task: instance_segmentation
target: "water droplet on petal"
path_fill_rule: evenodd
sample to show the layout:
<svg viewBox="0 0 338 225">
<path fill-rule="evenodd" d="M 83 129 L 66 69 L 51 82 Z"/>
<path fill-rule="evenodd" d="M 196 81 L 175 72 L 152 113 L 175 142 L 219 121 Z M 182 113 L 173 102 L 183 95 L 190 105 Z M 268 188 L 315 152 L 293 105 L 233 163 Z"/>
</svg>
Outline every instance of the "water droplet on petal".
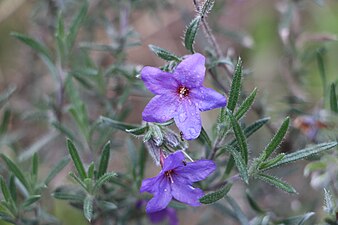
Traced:
<svg viewBox="0 0 338 225">
<path fill-rule="evenodd" d="M 195 128 L 189 128 L 188 130 L 191 136 L 196 136 L 197 134 L 197 132 Z"/>
<path fill-rule="evenodd" d="M 165 193 L 167 190 L 168 189 L 164 189 Z"/>
<path fill-rule="evenodd" d="M 182 123 L 186 121 L 187 117 L 187 116 L 186 112 L 183 112 L 179 114 L 179 119 L 178 117 L 179 121 L 180 122 Z"/>
</svg>

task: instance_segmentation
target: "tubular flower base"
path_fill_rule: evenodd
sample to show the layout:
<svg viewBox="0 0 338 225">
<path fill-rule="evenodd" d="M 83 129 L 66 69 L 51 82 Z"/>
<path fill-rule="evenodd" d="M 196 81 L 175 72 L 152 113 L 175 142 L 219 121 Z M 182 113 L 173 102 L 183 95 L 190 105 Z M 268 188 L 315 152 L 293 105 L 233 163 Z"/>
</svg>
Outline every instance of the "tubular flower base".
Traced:
<svg viewBox="0 0 338 225">
<path fill-rule="evenodd" d="M 142 114 L 144 121 L 162 123 L 174 118 L 176 124 L 186 140 L 196 139 L 200 133 L 202 125 L 201 124 L 200 111 L 205 111 L 220 107 L 224 107 L 227 102 L 225 97 L 212 89 L 204 87 L 203 83 L 205 75 L 205 57 L 202 55 L 197 53 L 192 55 L 186 56 L 184 60 L 180 63 L 172 73 L 165 72 L 157 68 L 147 66 L 142 69 L 141 74 L 142 79 L 149 90 L 156 95 L 148 104 L 145 108 Z"/>
<path fill-rule="evenodd" d="M 160 211 L 166 208 L 169 203 L 173 198 L 179 201 L 192 206 L 199 206 L 200 204 L 199 199 L 203 196 L 203 192 L 201 189 L 192 187 L 192 183 L 205 179 L 209 175 L 217 168 L 213 161 L 209 160 L 200 160 L 189 163 L 184 162 L 184 155 L 181 151 L 177 151 L 164 159 L 163 167 L 160 173 L 155 177 L 143 180 L 140 192 L 148 192 L 154 195 L 154 196 L 148 203 L 146 207 L 146 212 L 151 213 Z"/>
</svg>

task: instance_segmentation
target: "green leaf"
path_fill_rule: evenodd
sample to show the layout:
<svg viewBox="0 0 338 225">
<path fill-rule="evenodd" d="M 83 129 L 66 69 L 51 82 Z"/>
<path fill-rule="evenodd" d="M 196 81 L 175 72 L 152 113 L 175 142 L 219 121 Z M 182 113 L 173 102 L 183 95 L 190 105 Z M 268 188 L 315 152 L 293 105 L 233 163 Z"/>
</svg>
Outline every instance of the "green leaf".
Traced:
<svg viewBox="0 0 338 225">
<path fill-rule="evenodd" d="M 198 200 L 203 204 L 210 204 L 214 203 L 224 197 L 230 190 L 232 186 L 232 184 L 227 184 L 218 190 L 214 192 L 210 193 L 209 193 L 205 195 L 201 198 Z"/>
<path fill-rule="evenodd" d="M 330 107 L 332 111 L 338 113 L 338 103 L 336 91 L 335 85 L 333 82 L 330 87 Z"/>
<path fill-rule="evenodd" d="M 334 214 L 336 209 L 336 204 L 335 199 L 331 193 L 330 192 L 330 191 L 325 188 L 324 189 L 324 198 L 325 202 L 324 211 L 329 214 Z"/>
<path fill-rule="evenodd" d="M 213 6 L 215 1 L 213 0 L 206 0 L 203 4 L 201 8 L 199 14 L 200 12 L 200 15 L 202 18 L 206 16 L 206 14 L 208 14 L 211 10 Z"/>
<path fill-rule="evenodd" d="M 204 128 L 202 126 L 201 132 L 198 138 L 198 142 L 199 141 L 204 145 L 205 145 L 210 149 L 212 148 L 212 144 L 210 139 Z"/>
<path fill-rule="evenodd" d="M 94 189 L 94 192 L 98 190 L 103 184 L 107 182 L 113 178 L 117 176 L 117 174 L 113 172 L 110 172 L 106 173 L 99 178 L 96 182 L 93 191 Z"/>
<path fill-rule="evenodd" d="M 265 212 L 258 204 L 253 198 L 248 190 L 246 191 L 246 195 L 248 202 L 252 209 L 253 209 L 257 212 L 261 214 L 265 213 Z"/>
<path fill-rule="evenodd" d="M 260 174 L 256 175 L 257 178 L 276 187 L 277 188 L 289 193 L 297 193 L 295 189 L 291 186 L 283 181 L 275 177 L 264 174 Z"/>
<path fill-rule="evenodd" d="M 76 194 L 72 194 L 68 192 L 62 191 L 54 191 L 56 192 L 52 193 L 52 196 L 57 199 L 62 200 L 73 201 L 78 202 L 82 202 L 84 200 L 84 196 L 82 195 Z"/>
<path fill-rule="evenodd" d="M 11 96 L 12 96 L 16 89 L 16 86 L 11 86 L 7 88 L 5 89 L 7 90 L 2 91 L 0 95 L 0 108 L 2 108 L 4 104 L 8 101 Z"/>
<path fill-rule="evenodd" d="M 5 110 L 3 114 L 2 123 L 1 121 L 0 128 L 0 136 L 5 134 L 7 131 L 10 120 L 10 116 L 11 114 L 10 110 Z"/>
<path fill-rule="evenodd" d="M 80 180 L 82 179 L 80 178 L 75 174 L 72 172 L 71 173 L 70 171 L 69 176 L 73 178 L 74 180 L 75 181 L 84 189 L 87 191 L 89 189 L 86 182 L 84 181 L 88 179 L 90 180 L 92 179 L 86 178 L 84 180 Z"/>
<path fill-rule="evenodd" d="M 152 52 L 153 52 L 159 57 L 167 61 L 175 61 L 179 62 L 181 61 L 180 57 L 179 57 L 172 53 L 164 49 L 154 45 L 148 45 L 148 46 Z"/>
<path fill-rule="evenodd" d="M 130 124 L 113 120 L 109 118 L 101 116 L 100 119 L 100 123 L 104 125 L 109 126 L 116 129 L 120 130 L 125 131 L 132 129 L 138 128 L 138 125 Z"/>
<path fill-rule="evenodd" d="M 107 172 L 108 165 L 110 157 L 110 149 L 111 147 L 110 142 L 109 140 L 103 148 L 101 155 L 97 177 L 99 178 Z"/>
<path fill-rule="evenodd" d="M 230 152 L 232 156 L 234 159 L 235 163 L 240 175 L 244 182 L 248 184 L 249 178 L 247 167 L 246 163 L 241 155 L 236 149 L 229 145 L 227 145 L 223 147 L 227 150 L 226 151 Z"/>
<path fill-rule="evenodd" d="M 29 207 L 30 206 L 36 202 L 41 198 L 41 195 L 33 195 L 29 196 L 22 204 L 22 207 L 25 208 Z"/>
<path fill-rule="evenodd" d="M 117 205 L 111 202 L 99 200 L 98 202 L 97 200 L 97 204 L 104 212 L 105 210 L 105 212 L 114 210 L 118 208 Z"/>
<path fill-rule="evenodd" d="M 303 215 L 293 217 L 289 218 L 279 221 L 278 220 L 278 224 L 291 225 L 304 225 L 305 223 L 306 222 L 314 215 L 316 214 L 314 212 L 310 212 L 308 213 L 307 213 Z"/>
<path fill-rule="evenodd" d="M 140 126 L 142 127 L 138 127 L 131 129 L 126 129 L 125 131 L 132 134 L 137 136 L 141 135 L 145 135 L 143 134 L 148 131 L 148 126 Z"/>
<path fill-rule="evenodd" d="M 325 151 L 326 151 L 336 146 L 337 146 L 337 142 L 329 142 L 327 143 L 323 143 L 312 146 L 289 154 L 286 154 L 284 158 L 275 164 L 271 166 L 264 169 L 265 170 L 269 169 L 282 165 L 296 161 L 322 152 Z"/>
<path fill-rule="evenodd" d="M 196 35 L 199 28 L 199 27 L 201 20 L 201 16 L 196 16 L 191 22 L 188 26 L 185 32 L 184 37 L 184 42 L 185 48 L 191 52 L 192 53 L 194 53 L 194 49 L 193 47 L 195 40 Z"/>
<path fill-rule="evenodd" d="M 38 52 L 40 54 L 44 56 L 51 62 L 52 62 L 52 58 L 48 48 L 45 45 L 38 41 L 30 37 L 23 34 L 22 34 L 15 32 L 11 32 L 11 34 L 9 35 L 13 36 L 27 45 Z"/>
<path fill-rule="evenodd" d="M 12 198 L 15 204 L 17 201 L 17 190 L 15 181 L 15 177 L 13 174 L 10 176 L 9 183 L 9 190 Z"/>
<path fill-rule="evenodd" d="M 93 209 L 94 197 L 90 195 L 88 195 L 84 200 L 83 209 L 84 215 L 86 219 L 87 219 L 90 223 L 93 217 Z"/>
<path fill-rule="evenodd" d="M 232 124 L 234 133 L 241 152 L 242 157 L 246 165 L 248 162 L 248 148 L 245 136 L 243 131 L 238 122 L 231 113 L 230 111 L 228 114 L 230 118 L 231 124 Z"/>
<path fill-rule="evenodd" d="M 88 168 L 87 173 L 88 178 L 93 179 L 94 177 L 95 166 L 94 162 L 91 162 Z"/>
<path fill-rule="evenodd" d="M 250 94 L 243 102 L 239 107 L 235 114 L 235 118 L 238 120 L 242 118 L 250 108 L 252 105 L 256 96 L 257 90 L 257 88 L 255 88 Z"/>
<path fill-rule="evenodd" d="M 66 156 L 56 164 L 49 173 L 44 181 L 44 184 L 48 185 L 51 180 L 68 164 L 70 160 L 69 156 Z"/>
<path fill-rule="evenodd" d="M 318 48 L 317 55 L 316 53 L 318 67 L 321 79 L 322 79 L 323 84 L 323 88 L 324 98 L 326 95 L 326 91 L 327 83 L 326 74 L 325 70 L 324 61 L 323 57 L 326 52 L 326 49 L 324 48 L 320 48 L 319 50 Z"/>
<path fill-rule="evenodd" d="M 266 147 L 263 152 L 261 157 L 262 161 L 264 161 L 269 158 L 269 157 L 275 149 L 276 150 L 279 145 L 282 141 L 284 137 L 285 136 L 289 126 L 289 122 L 290 120 L 288 116 L 283 122 L 281 126 L 270 142 Z"/>
<path fill-rule="evenodd" d="M 239 221 L 241 225 L 248 225 L 250 224 L 248 219 L 245 215 L 243 211 L 242 211 L 240 207 L 234 199 L 229 196 L 224 197 L 231 206 L 233 210 L 235 218 Z"/>
<path fill-rule="evenodd" d="M 82 162 L 78 154 L 78 152 L 75 146 L 71 140 L 69 139 L 67 139 L 67 147 L 72 159 L 76 169 L 77 169 L 79 176 L 82 179 L 80 180 L 85 180 L 83 179 L 87 178 L 87 174 L 86 173 Z"/>
<path fill-rule="evenodd" d="M 39 159 L 37 153 L 34 153 L 32 160 L 32 170 L 31 172 L 34 180 L 34 184 L 35 183 L 38 176 L 38 175 Z"/>
<path fill-rule="evenodd" d="M 2 159 L 4 160 L 7 165 L 9 169 L 18 179 L 26 189 L 29 193 L 31 190 L 31 188 L 29 183 L 26 177 L 16 164 L 5 155 L 3 154 L 1 154 Z"/>
<path fill-rule="evenodd" d="M 271 167 L 273 166 L 283 159 L 285 157 L 285 153 L 280 153 L 282 154 L 279 154 L 274 158 L 267 161 L 263 162 L 259 165 L 259 169 L 261 170 L 265 170 L 263 169 Z"/>
<path fill-rule="evenodd" d="M 236 106 L 239 96 L 241 87 L 242 71 L 242 61 L 240 57 L 239 57 L 236 65 L 235 72 L 232 82 L 229 96 L 227 108 L 232 112 L 233 112 Z"/>
<path fill-rule="evenodd" d="M 71 24 L 68 32 L 66 38 L 66 42 L 68 49 L 71 49 L 73 46 L 79 29 L 87 14 L 88 8 L 88 4 L 87 0 L 85 0 L 83 5 L 79 12 L 74 18 Z"/>
<path fill-rule="evenodd" d="M 13 204 L 13 202 L 14 202 L 7 186 L 5 182 L 3 177 L 1 175 L 0 177 L 0 184 L 2 193 L 4 198 L 6 202 Z"/>
</svg>

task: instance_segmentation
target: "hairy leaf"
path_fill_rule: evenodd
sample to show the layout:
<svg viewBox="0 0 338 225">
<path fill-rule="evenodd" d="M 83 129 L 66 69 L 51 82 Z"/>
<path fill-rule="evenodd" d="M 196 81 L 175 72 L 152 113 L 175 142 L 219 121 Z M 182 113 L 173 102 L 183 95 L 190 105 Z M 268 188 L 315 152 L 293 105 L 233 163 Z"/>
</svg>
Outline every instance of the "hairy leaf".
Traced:
<svg viewBox="0 0 338 225">
<path fill-rule="evenodd" d="M 75 146 L 71 140 L 69 139 L 67 139 L 67 147 L 72 159 L 76 169 L 77 169 L 80 179 L 83 180 L 88 177 L 87 176 L 86 172 L 84 168 L 84 166 L 80 158 L 77 150 Z"/>
<path fill-rule="evenodd" d="M 188 50 L 192 53 L 194 53 L 194 47 L 193 47 L 195 40 L 196 35 L 199 28 L 199 27 L 201 20 L 201 16 L 196 16 L 191 22 L 188 26 L 185 32 L 184 37 L 184 44 L 187 50 Z"/>
<path fill-rule="evenodd" d="M 264 174 L 258 174 L 257 177 L 259 179 L 274 186 L 279 189 L 280 189 L 289 193 L 297 193 L 295 189 L 291 186 L 278 178 Z"/>
<path fill-rule="evenodd" d="M 256 96 L 257 90 L 257 88 L 255 88 L 250 94 L 243 102 L 239 107 L 235 114 L 235 118 L 238 120 L 242 118 L 250 108 L 252 105 Z"/>
<path fill-rule="evenodd" d="M 241 58 L 238 58 L 238 61 L 235 68 L 235 74 L 234 74 L 231 86 L 228 103 L 227 108 L 232 112 L 233 112 L 236 106 L 239 96 L 241 87 L 242 71 L 242 62 Z"/>
<path fill-rule="evenodd" d="M 203 204 L 210 204 L 214 203 L 224 197 L 230 190 L 232 186 L 232 184 L 227 184 L 218 190 L 214 192 L 210 193 L 209 193 L 205 195 L 201 198 L 198 200 Z"/>
<path fill-rule="evenodd" d="M 110 149 L 111 147 L 110 142 L 109 140 L 103 148 L 103 152 L 102 150 L 99 166 L 98 172 L 97 175 L 98 179 L 99 178 L 107 172 L 108 165 L 110 157 Z"/>
<path fill-rule="evenodd" d="M 167 61 L 175 61 L 179 62 L 181 61 L 180 57 L 179 57 L 172 53 L 167 50 L 164 49 L 154 45 L 148 45 L 148 46 L 152 52 L 153 52 L 159 57 Z"/>
</svg>

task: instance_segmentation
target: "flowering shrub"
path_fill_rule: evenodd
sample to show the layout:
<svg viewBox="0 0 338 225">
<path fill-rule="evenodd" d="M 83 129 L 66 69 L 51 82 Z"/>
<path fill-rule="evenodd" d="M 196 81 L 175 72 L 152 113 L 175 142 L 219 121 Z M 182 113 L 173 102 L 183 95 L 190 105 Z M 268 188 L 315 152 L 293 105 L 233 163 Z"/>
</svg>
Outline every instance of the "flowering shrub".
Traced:
<svg viewBox="0 0 338 225">
<path fill-rule="evenodd" d="M 152 0 L 96 1 L 73 0 L 61 1 L 43 0 L 32 2 L 4 0 L 0 7 L 0 12 L 6 12 L 0 20 L 16 10 L 17 4 L 25 4 L 24 12 L 34 9 L 32 20 L 14 21 L 23 23 L 27 30 L 11 32 L 12 48 L 19 52 L 10 70 L 0 68 L 5 77 L 0 96 L 1 117 L 0 126 L 0 224 L 119 224 L 140 224 L 167 223 L 173 225 L 181 224 L 302 225 L 310 224 L 337 225 L 337 131 L 338 123 L 337 79 L 333 74 L 335 64 L 328 60 L 335 57 L 336 35 L 329 33 L 309 33 L 307 19 L 313 27 L 315 23 L 337 27 L 335 16 L 324 8 L 337 9 L 337 3 L 321 1 L 269 1 L 264 7 L 257 1 L 215 1 L 211 0 L 159 1 Z M 261 23 L 252 29 L 247 24 L 256 23 L 256 16 Z M 312 88 L 311 83 L 321 83 L 320 87 Z M 304 179 L 302 169 L 311 180 Z M 143 49 L 149 41 L 149 49 Z M 19 80 L 14 74 L 22 74 Z M 158 39 L 149 38 L 158 35 Z M 265 40 L 262 44 L 259 37 Z"/>
</svg>

